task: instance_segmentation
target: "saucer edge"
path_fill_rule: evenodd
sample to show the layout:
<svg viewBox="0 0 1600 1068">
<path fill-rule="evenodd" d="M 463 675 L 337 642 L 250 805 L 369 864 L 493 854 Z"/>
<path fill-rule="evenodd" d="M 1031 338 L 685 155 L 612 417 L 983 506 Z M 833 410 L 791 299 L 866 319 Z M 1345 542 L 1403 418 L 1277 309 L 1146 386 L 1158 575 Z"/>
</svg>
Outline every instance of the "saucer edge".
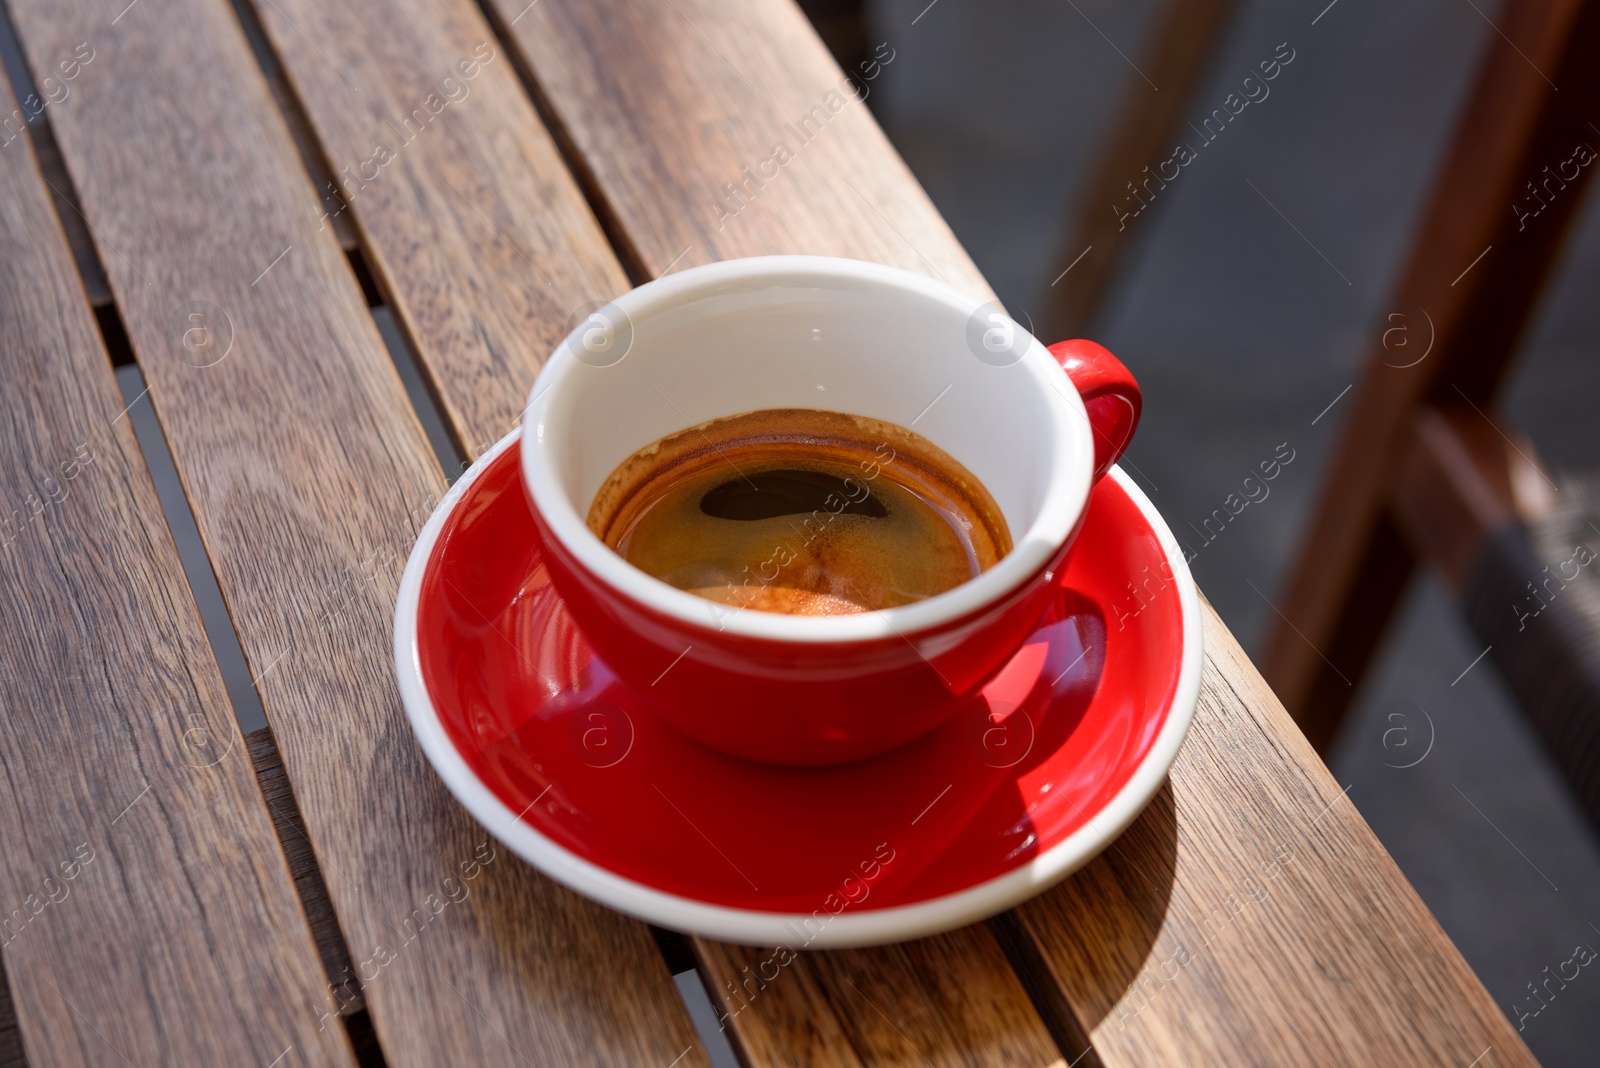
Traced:
<svg viewBox="0 0 1600 1068">
<path fill-rule="evenodd" d="M 395 612 L 395 667 L 402 703 L 425 755 L 450 792 L 484 828 L 530 865 L 578 893 L 634 917 L 672 929 L 748 945 L 785 944 L 812 914 L 766 912 L 705 903 L 642 885 L 577 856 L 547 838 L 510 809 L 474 773 L 448 737 L 423 680 L 416 621 L 423 577 L 443 524 L 482 472 L 521 436 L 518 427 L 485 452 L 450 488 L 420 532 L 403 572 Z M 1142 490 L 1117 465 L 1108 473 L 1144 515 L 1171 565 L 1182 614 L 1183 654 L 1172 704 L 1150 752 L 1115 796 L 1067 838 L 1010 871 L 960 891 L 915 904 L 836 914 L 808 940 L 807 948 L 841 948 L 898 942 L 942 932 L 992 916 L 1039 894 L 1091 860 L 1136 819 L 1162 785 L 1191 724 L 1197 702 L 1203 656 L 1198 592 L 1176 539 Z"/>
</svg>

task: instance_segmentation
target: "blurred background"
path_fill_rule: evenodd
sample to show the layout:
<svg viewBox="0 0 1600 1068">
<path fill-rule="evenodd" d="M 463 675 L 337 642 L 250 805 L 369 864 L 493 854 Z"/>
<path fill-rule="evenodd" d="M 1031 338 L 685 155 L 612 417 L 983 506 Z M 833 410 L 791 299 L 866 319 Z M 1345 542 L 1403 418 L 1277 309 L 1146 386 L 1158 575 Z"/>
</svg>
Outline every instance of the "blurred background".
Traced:
<svg viewBox="0 0 1600 1068">
<path fill-rule="evenodd" d="M 1150 0 L 869 0 L 864 4 L 817 0 L 806 8 L 847 69 L 882 45 L 893 51 L 867 103 L 1013 315 L 1055 341 L 1063 296 L 1088 258 L 1062 275 L 1084 244 L 1081 203 L 1133 98 L 1177 93 L 1178 126 L 1200 121 L 1265 60 L 1292 54 L 1269 88 L 1148 202 L 1091 305 L 1065 317 L 1132 367 L 1146 391 L 1143 422 L 1125 463 L 1196 557 L 1191 564 L 1202 590 L 1252 656 L 1261 659 L 1335 449 L 1347 432 L 1368 357 L 1392 323 L 1390 306 L 1482 61 L 1505 10 L 1473 0 L 1193 3 L 1223 12 L 1188 90 L 1147 77 L 1163 24 L 1181 5 Z M 1437 570 L 1423 562 L 1383 631 L 1380 646 L 1326 755 L 1335 776 L 1538 1056 L 1549 1065 L 1594 1065 L 1600 976 L 1539 988 L 1581 945 L 1600 948 L 1600 861 L 1591 819 L 1492 655 Z M 1494 407 L 1482 415 L 1512 440 L 1526 433 L 1563 501 L 1582 503 L 1583 479 L 1599 469 L 1600 218 L 1592 195 L 1580 202 Z M 1261 463 L 1293 452 L 1269 490 L 1208 542 L 1198 529 Z M 1578 543 L 1600 551 L 1600 535 L 1580 506 L 1577 536 L 1540 562 L 1567 561 Z M 1594 603 L 1576 584 L 1567 597 L 1577 608 Z M 1495 610 L 1515 624 L 1508 594 Z"/>
</svg>

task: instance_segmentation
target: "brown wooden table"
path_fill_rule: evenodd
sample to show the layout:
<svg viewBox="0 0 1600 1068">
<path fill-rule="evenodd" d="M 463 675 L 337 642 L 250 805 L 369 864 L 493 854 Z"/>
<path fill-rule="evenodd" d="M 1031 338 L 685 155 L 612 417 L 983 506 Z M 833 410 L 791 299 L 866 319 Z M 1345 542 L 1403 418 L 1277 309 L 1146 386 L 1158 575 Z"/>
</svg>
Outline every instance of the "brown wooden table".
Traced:
<svg viewBox="0 0 1600 1068">
<path fill-rule="evenodd" d="M 580 307 L 670 270 L 729 256 L 802 251 L 883 260 L 987 296 L 987 286 L 850 86 L 873 88 L 870 69 L 847 81 L 789 0 L 345 0 L 116 0 L 5 0 L 39 93 L 30 134 L 13 118 L 0 153 L 0 898 L 7 1004 L 0 1006 L 0 1062 L 54 1064 L 709 1064 L 671 973 L 687 957 L 717 999 L 759 951 L 662 935 L 570 893 L 500 851 L 408 951 L 376 964 L 372 948 L 486 841 L 423 761 L 399 706 L 390 660 L 391 614 L 401 562 L 446 481 L 373 320 L 375 304 L 390 308 L 464 457 L 475 455 L 514 425 L 529 383 Z M 1104 856 L 1043 897 L 990 923 L 898 947 L 803 955 L 731 1022 L 732 1043 L 747 1064 L 1528 1065 L 1527 1050 L 1209 607 L 1206 666 L 1198 716 L 1166 789 Z M 136 359 L 244 652 L 271 729 L 242 739 L 112 371 Z M 885 58 L 920 46 L 911 25 L 886 29 Z"/>
</svg>

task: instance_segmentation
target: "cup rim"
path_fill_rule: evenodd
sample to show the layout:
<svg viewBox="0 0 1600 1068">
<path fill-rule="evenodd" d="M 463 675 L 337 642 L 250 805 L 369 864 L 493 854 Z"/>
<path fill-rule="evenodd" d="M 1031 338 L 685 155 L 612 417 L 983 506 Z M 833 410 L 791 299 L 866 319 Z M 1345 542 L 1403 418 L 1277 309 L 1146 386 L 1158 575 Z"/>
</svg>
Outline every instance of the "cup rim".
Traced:
<svg viewBox="0 0 1600 1068">
<path fill-rule="evenodd" d="M 947 591 L 907 605 L 842 616 L 810 617 L 724 607 L 661 581 L 630 564 L 593 533 L 564 488 L 545 438 L 544 413 L 560 400 L 562 388 L 582 366 L 569 343 L 583 323 L 555 349 L 534 382 L 524 413 L 520 445 L 523 484 L 549 533 L 582 568 L 612 590 L 684 626 L 738 637 L 812 644 L 871 641 L 938 629 L 1000 602 L 1043 570 L 1076 529 L 1092 487 L 1094 444 L 1082 398 L 1045 346 L 1019 324 L 1015 328 L 1028 340 L 1023 357 L 1007 369 L 1020 366 L 1046 395 L 1047 408 L 1065 445 L 1050 459 L 1051 472 L 1032 524 L 1013 536 L 1013 550 L 986 571 Z M 807 279 L 887 285 L 969 317 L 989 302 L 912 272 L 870 262 L 823 256 L 782 255 L 726 260 L 686 269 L 643 284 L 610 302 L 635 323 L 734 285 L 804 285 Z"/>
</svg>

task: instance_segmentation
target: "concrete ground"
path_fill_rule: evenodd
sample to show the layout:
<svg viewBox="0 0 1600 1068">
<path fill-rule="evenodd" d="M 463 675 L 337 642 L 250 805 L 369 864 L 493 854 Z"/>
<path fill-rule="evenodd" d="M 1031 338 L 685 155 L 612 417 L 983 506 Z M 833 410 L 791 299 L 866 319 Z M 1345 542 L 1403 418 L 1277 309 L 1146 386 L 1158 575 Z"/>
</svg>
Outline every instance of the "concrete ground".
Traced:
<svg viewBox="0 0 1600 1068">
<path fill-rule="evenodd" d="M 1252 0 L 1242 4 L 1194 102 L 1205 113 L 1283 42 L 1295 51 L 1266 99 L 1248 109 L 1156 202 L 1095 334 L 1138 373 L 1147 397 L 1144 421 L 1128 460 L 1176 532 L 1208 515 L 1258 463 L 1286 442 L 1296 456 L 1270 490 L 1193 562 L 1199 584 L 1246 647 L 1259 654 L 1269 616 L 1348 405 L 1312 422 L 1356 377 L 1365 344 L 1383 328 L 1388 296 L 1498 5 L 1470 1 Z M 1508 1015 L 1529 982 L 1584 943 L 1600 948 L 1600 854 L 1595 837 L 1487 660 L 1460 675 L 1481 651 L 1438 581 L 1427 575 L 1415 583 L 1331 757 L 1335 775 Z M 1153 0 L 875 0 L 871 37 L 897 49 L 872 100 L 881 122 L 1012 312 L 1041 310 L 1058 262 L 1068 211 L 1136 69 Z M 1600 440 L 1592 413 L 1600 392 L 1600 301 L 1600 210 L 1592 196 L 1523 354 L 1503 411 L 1559 472 L 1600 471 Z M 1600 979 L 1579 979 L 1522 1028 L 1530 1048 L 1550 1066 L 1596 1064 Z"/>
</svg>

